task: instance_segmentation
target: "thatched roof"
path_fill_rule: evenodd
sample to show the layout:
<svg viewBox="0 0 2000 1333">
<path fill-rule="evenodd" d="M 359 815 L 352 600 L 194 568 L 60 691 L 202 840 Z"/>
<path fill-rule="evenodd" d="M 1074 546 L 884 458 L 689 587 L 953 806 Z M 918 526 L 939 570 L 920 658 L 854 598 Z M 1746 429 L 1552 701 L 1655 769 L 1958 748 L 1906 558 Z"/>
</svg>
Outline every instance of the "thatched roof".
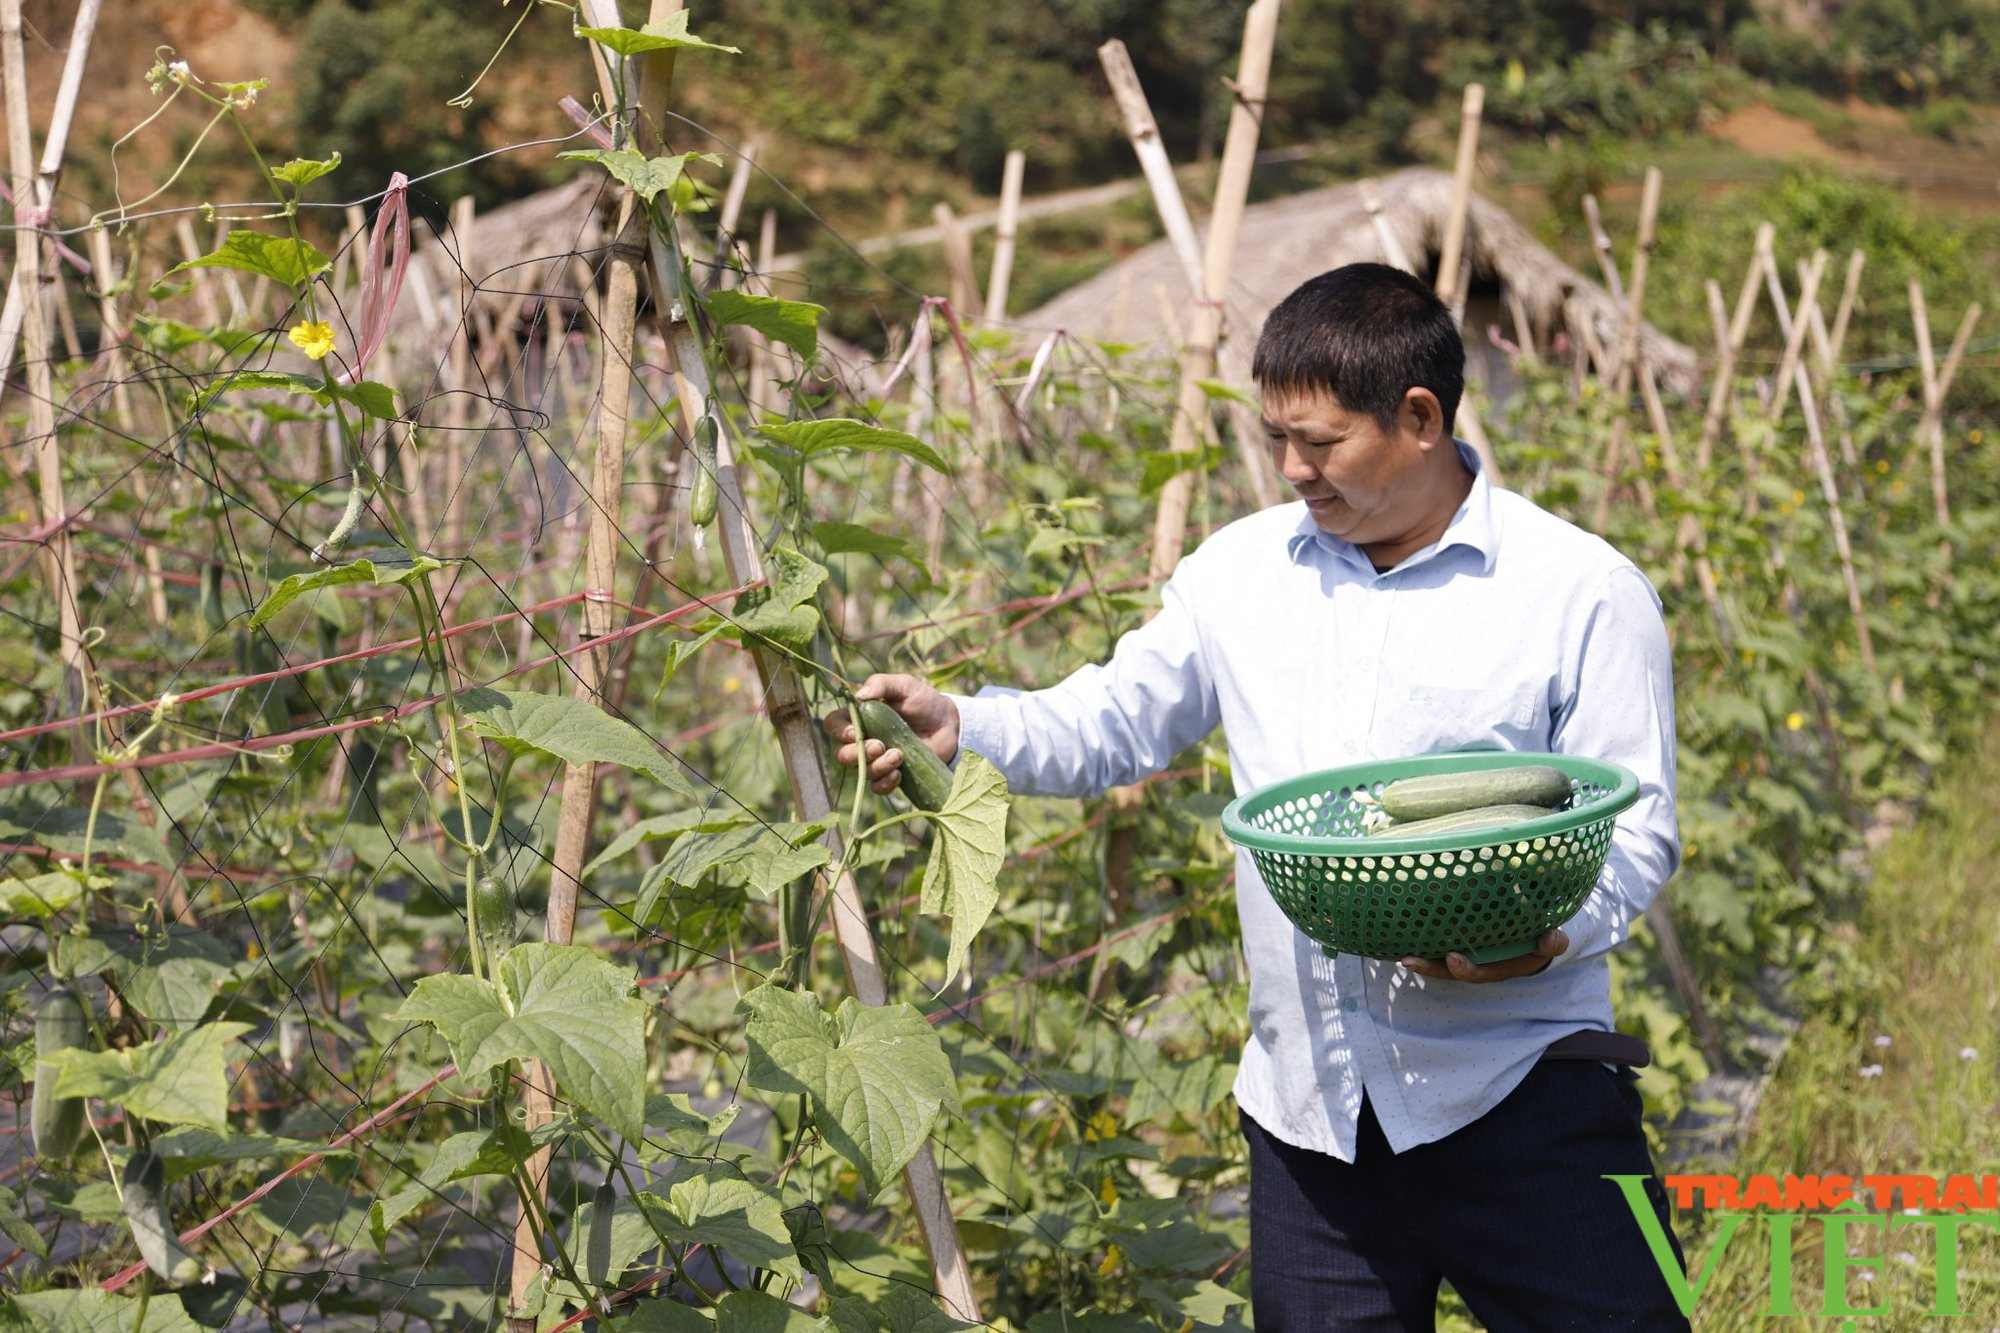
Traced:
<svg viewBox="0 0 2000 1333">
<path fill-rule="evenodd" d="M 1245 211 L 1225 327 L 1234 332 L 1238 360 L 1273 306 L 1300 283 L 1326 270 L 1354 262 L 1386 259 L 1364 200 L 1364 183 L 1351 183 L 1253 205 Z M 1476 294 L 1481 284 L 1497 284 L 1504 304 L 1509 293 L 1519 298 L 1536 343 L 1545 355 L 1559 333 L 1575 344 L 1586 321 L 1603 347 L 1615 348 L 1623 314 L 1604 289 L 1561 261 L 1500 207 L 1474 195 L 1466 240 Z M 1187 281 L 1167 241 L 1161 239 L 1019 319 L 1032 329 L 1061 328 L 1075 334 L 1164 349 L 1166 341 L 1155 286 L 1167 292 L 1172 308 L 1187 311 Z M 1427 168 L 1412 168 L 1372 181 L 1387 226 L 1416 272 L 1435 271 L 1451 195 L 1451 175 Z M 1696 353 L 1647 325 L 1641 335 L 1645 353 L 1664 384 L 1687 390 L 1695 381 Z M 1489 322 L 1511 340 L 1517 333 L 1508 317 L 1496 318 L 1476 301 L 1467 308 L 1468 349 L 1484 347 Z"/>
<path fill-rule="evenodd" d="M 441 363 L 456 325 L 470 313 L 475 329 L 547 301 L 575 302 L 594 279 L 607 239 L 601 204 L 606 191 L 601 177 L 588 176 L 476 215 L 466 238 L 448 229 L 434 236 L 426 226 L 415 226 L 404 292 L 396 313 L 390 341 L 399 358 L 430 365 Z M 478 289 L 468 294 L 468 281 Z"/>
</svg>

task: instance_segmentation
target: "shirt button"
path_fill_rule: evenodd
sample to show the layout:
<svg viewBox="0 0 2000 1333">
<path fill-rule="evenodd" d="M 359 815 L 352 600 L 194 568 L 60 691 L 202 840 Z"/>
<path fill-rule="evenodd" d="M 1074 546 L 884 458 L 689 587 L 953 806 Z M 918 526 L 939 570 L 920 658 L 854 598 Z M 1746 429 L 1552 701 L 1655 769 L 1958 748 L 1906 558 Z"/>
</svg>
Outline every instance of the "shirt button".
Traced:
<svg viewBox="0 0 2000 1333">
<path fill-rule="evenodd" d="M 1343 746 L 1344 753 L 1351 756 L 1356 753 L 1358 748 L 1357 743 L 1350 741 Z"/>
<path fill-rule="evenodd" d="M 1375 664 L 1373 659 L 1369 657 L 1363 657 L 1357 661 L 1356 666 L 1358 670 L 1365 672 L 1372 670 Z"/>
<path fill-rule="evenodd" d="M 1350 1013 L 1360 1010 L 1361 1002 L 1358 997 L 1349 996 L 1342 999 L 1341 1004 L 1342 1010 Z"/>
</svg>

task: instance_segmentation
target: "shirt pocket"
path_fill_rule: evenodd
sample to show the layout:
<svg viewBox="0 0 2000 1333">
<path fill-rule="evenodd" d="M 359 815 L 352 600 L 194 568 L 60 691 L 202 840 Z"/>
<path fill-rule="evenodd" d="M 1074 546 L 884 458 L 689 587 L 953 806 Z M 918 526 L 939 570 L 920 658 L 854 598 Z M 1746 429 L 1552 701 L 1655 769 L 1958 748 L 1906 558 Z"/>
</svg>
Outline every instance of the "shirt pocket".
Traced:
<svg viewBox="0 0 2000 1333">
<path fill-rule="evenodd" d="M 1418 683 L 1407 686 L 1400 702 L 1401 716 L 1385 719 L 1384 738 L 1393 736 L 1404 755 L 1480 749 L 1536 750 L 1545 749 L 1547 728 L 1542 716 L 1541 695 L 1533 689 L 1496 687 L 1467 688 L 1462 686 Z"/>
</svg>

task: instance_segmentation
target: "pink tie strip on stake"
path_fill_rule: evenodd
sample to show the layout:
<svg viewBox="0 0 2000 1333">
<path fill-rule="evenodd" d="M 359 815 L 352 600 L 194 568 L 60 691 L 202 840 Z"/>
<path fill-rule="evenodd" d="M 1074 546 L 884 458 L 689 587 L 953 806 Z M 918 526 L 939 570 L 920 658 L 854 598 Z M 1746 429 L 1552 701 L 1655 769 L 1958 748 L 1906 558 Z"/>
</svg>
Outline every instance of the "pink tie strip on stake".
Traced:
<svg viewBox="0 0 2000 1333">
<path fill-rule="evenodd" d="M 391 177 L 371 233 L 367 257 L 368 270 L 364 280 L 362 310 L 354 363 L 336 379 L 339 384 L 352 385 L 360 381 L 367 363 L 386 340 L 394 311 L 403 287 L 409 257 L 410 237 L 407 197 L 409 181 L 405 174 L 397 171 Z M 390 245 L 390 266 L 386 280 L 381 269 L 382 246 L 386 240 Z"/>
</svg>

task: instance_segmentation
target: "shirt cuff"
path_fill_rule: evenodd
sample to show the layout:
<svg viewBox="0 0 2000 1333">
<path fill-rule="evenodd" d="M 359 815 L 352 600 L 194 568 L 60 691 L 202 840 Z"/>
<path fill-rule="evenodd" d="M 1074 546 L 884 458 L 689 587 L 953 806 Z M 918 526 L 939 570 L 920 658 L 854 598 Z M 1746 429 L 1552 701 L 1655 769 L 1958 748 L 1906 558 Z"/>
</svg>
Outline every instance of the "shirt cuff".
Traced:
<svg viewBox="0 0 2000 1333">
<path fill-rule="evenodd" d="M 997 763 L 1004 739 L 1004 723 L 1001 717 L 1003 702 L 1021 694 L 1019 689 L 989 686 L 982 689 L 978 696 L 945 695 L 957 708 L 959 719 L 959 735 L 958 750 L 948 765 L 955 772 L 960 758 L 969 749 Z"/>
</svg>

